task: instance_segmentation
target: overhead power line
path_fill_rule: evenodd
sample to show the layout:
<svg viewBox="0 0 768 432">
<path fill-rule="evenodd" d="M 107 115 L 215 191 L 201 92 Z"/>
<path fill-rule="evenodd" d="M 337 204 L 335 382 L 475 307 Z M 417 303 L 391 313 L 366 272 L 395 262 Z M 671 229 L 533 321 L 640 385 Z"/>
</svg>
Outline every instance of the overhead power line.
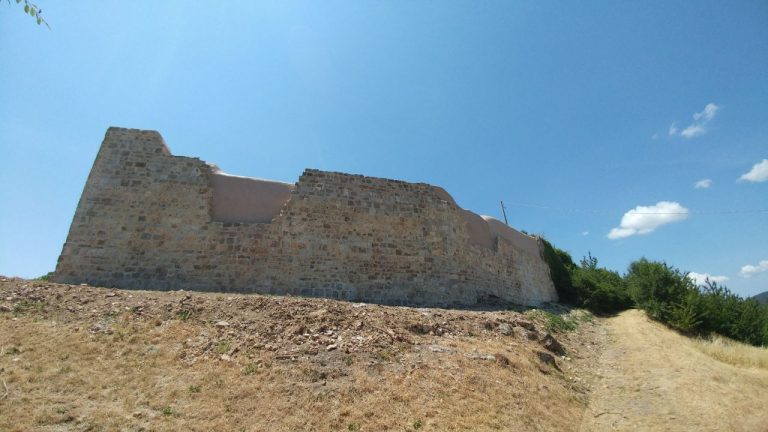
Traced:
<svg viewBox="0 0 768 432">
<path fill-rule="evenodd" d="M 768 209 L 740 209 L 736 210 L 723 210 L 703 211 L 691 210 L 687 212 L 633 212 L 633 214 L 646 215 L 680 215 L 684 214 L 707 215 L 720 215 L 743 214 L 747 214 L 768 213 Z M 534 204 L 508 201 L 504 204 L 515 206 L 533 208 L 561 212 L 598 214 L 616 214 L 616 210 L 585 209 L 569 208 L 565 208 Z"/>
</svg>

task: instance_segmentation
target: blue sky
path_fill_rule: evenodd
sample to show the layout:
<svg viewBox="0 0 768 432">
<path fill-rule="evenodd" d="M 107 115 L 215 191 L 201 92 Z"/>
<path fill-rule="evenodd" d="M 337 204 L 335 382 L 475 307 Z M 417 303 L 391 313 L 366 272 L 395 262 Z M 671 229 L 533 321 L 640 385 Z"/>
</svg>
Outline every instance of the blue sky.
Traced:
<svg viewBox="0 0 768 432">
<path fill-rule="evenodd" d="M 0 240 L 0 274 L 33 277 L 53 270 L 87 175 L 105 131 L 111 125 L 160 131 L 174 154 L 201 157 L 230 173 L 294 182 L 306 167 L 431 183 L 445 187 L 464 208 L 501 218 L 499 200 L 505 201 L 512 226 L 543 235 L 578 259 L 589 251 L 604 265 L 621 272 L 638 257 L 663 260 L 684 270 L 728 278 L 726 285 L 743 296 L 768 290 L 768 163 L 768 152 L 768 3 L 762 1 L 551 2 L 547 1 L 431 1 L 115 2 L 38 0 L 52 29 L 37 26 L 16 4 L 0 3 Z"/>
</svg>

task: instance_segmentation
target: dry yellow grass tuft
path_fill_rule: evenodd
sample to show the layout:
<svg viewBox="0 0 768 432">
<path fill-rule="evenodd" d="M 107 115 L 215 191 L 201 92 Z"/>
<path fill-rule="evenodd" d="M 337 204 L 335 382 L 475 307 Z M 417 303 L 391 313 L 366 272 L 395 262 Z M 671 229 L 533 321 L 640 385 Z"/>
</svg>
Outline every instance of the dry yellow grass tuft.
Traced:
<svg viewBox="0 0 768 432">
<path fill-rule="evenodd" d="M 757 347 L 749 345 L 721 336 L 714 336 L 708 339 L 700 339 L 690 340 L 695 348 L 713 358 L 722 362 L 739 367 L 756 368 L 768 370 L 768 347 Z"/>
</svg>

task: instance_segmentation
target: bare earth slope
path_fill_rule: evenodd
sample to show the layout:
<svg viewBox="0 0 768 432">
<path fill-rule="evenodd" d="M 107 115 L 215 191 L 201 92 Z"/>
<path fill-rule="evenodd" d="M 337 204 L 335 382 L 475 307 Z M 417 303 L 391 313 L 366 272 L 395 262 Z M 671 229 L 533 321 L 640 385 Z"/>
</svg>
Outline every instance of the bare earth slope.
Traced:
<svg viewBox="0 0 768 432">
<path fill-rule="evenodd" d="M 225 294 L 115 290 L 0 277 L 0 431 L 210 431 L 601 431 L 605 430 L 686 431 L 768 431 L 768 370 L 734 367 L 704 355 L 693 342 L 632 311 L 607 319 L 595 319 L 574 310 L 565 317 L 579 324 L 575 331 L 547 333 L 547 316 L 535 311 L 476 311 L 390 307 L 316 299 Z"/>
<path fill-rule="evenodd" d="M 741 368 L 717 361 L 696 349 L 694 341 L 670 331 L 660 324 L 649 320 L 642 311 L 630 310 L 605 321 L 607 342 L 593 379 L 594 389 L 587 414 L 581 428 L 582 432 L 622 430 L 643 431 L 768 431 L 768 370 L 755 368 Z"/>
<path fill-rule="evenodd" d="M 0 278 L 0 431 L 194 430 L 249 431 L 354 431 L 575 430 L 586 405 L 585 389 L 577 384 L 578 362 L 589 363 L 589 354 L 575 338 L 593 324 L 585 323 L 583 331 L 557 334 L 571 357 L 556 357 L 557 346 L 536 314 L 502 311 L 489 312 L 391 307 L 316 299 L 179 292 L 129 291 Z"/>
</svg>

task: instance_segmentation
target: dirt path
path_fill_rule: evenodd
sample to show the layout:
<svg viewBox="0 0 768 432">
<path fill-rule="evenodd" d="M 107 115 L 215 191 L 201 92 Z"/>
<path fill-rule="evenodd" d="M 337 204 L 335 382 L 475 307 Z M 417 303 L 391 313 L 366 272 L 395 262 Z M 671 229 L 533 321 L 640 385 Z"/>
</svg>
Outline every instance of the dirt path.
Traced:
<svg viewBox="0 0 768 432">
<path fill-rule="evenodd" d="M 735 367 L 715 360 L 696 349 L 693 342 L 648 319 L 642 311 L 630 310 L 605 321 L 605 348 L 592 379 L 594 391 L 590 405 L 581 426 L 584 432 L 617 430 L 652 431 L 768 431 L 768 371 Z"/>
</svg>

